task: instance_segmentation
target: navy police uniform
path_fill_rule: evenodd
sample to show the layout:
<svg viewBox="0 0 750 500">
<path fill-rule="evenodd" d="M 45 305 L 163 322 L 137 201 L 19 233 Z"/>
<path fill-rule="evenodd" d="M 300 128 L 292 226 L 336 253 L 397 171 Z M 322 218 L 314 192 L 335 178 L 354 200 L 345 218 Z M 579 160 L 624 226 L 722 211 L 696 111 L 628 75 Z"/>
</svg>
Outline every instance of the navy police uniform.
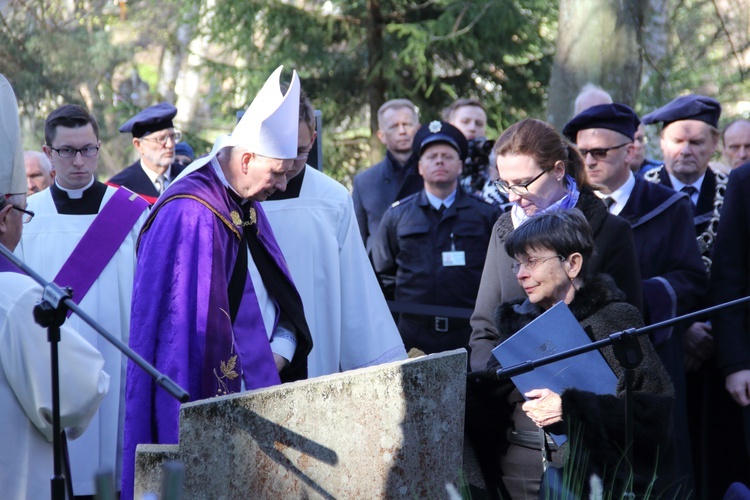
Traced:
<svg viewBox="0 0 750 500">
<path fill-rule="evenodd" d="M 442 211 L 434 208 L 430 203 L 424 190 L 395 203 L 383 216 L 378 234 L 372 244 L 372 256 L 374 267 L 387 295 L 394 297 L 397 302 L 464 308 L 473 308 L 476 299 L 492 228 L 500 213 L 499 208 L 457 187 L 455 201 Z M 467 346 L 471 330 L 468 319 L 401 314 L 398 325 L 407 350 L 415 347 L 428 354 Z M 438 142 L 451 144 L 464 158 L 466 141 L 462 133 L 447 123 L 435 122 L 429 125 L 435 130 L 435 123 L 441 124 L 437 132 L 431 132 L 426 125 L 414 136 L 420 152 L 429 144 Z"/>
</svg>

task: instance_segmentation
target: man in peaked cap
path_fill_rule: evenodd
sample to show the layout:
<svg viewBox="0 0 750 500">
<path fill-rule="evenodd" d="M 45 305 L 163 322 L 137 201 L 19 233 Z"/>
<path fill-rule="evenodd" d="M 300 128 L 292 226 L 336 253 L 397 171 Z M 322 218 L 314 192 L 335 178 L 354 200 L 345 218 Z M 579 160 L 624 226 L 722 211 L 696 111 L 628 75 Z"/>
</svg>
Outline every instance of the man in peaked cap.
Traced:
<svg viewBox="0 0 750 500">
<path fill-rule="evenodd" d="M 181 137 L 180 132 L 174 129 L 173 119 L 177 113 L 177 108 L 165 101 L 147 108 L 135 115 L 119 128 L 120 133 L 132 133 L 132 143 L 141 158 L 106 182 L 113 186 L 123 186 L 141 195 L 148 201 L 153 204 L 158 197 L 182 170 L 184 166 L 176 160 L 175 148 Z"/>
<path fill-rule="evenodd" d="M 268 79 L 230 136 L 220 137 L 210 154 L 195 161 L 173 182 L 155 204 L 141 235 L 133 299 L 130 347 L 190 392 L 191 401 L 269 386 L 306 377 L 306 357 L 313 347 L 302 304 L 260 203 L 276 191 L 284 191 L 297 153 L 300 88 L 296 71 L 285 95 L 280 91 L 280 66 Z M 178 443 L 179 402 L 157 388 L 150 377 L 132 364 L 128 368 L 123 499 L 133 497 L 135 446 L 140 443 Z"/>
<path fill-rule="evenodd" d="M 686 223 L 692 216 L 691 206 L 687 195 L 636 177 L 629 167 L 636 153 L 634 140 L 640 121 L 634 111 L 626 105 L 614 103 L 594 106 L 578 114 L 564 127 L 563 132 L 570 140 L 576 143 L 583 157 L 589 181 L 600 188 L 599 192 L 611 212 L 627 220 L 632 227 L 641 272 L 645 323 L 653 324 L 693 311 L 707 289 L 707 276 L 691 225 Z M 675 385 L 675 429 L 678 457 L 684 458 L 677 472 L 682 475 L 688 475 L 691 469 L 689 439 L 687 424 L 684 351 L 685 327 L 676 327 L 653 333 L 652 340 Z"/>
<path fill-rule="evenodd" d="M 0 440 L 4 454 L 0 461 L 0 480 L 4 496 L 11 498 L 50 498 L 50 478 L 53 473 L 53 431 L 51 423 L 46 417 L 52 410 L 50 359 L 46 331 L 34 321 L 32 311 L 43 292 L 42 288 L 21 272 L 4 257 L 0 256 L 0 400 Z M 103 370 L 104 360 L 99 353 L 66 323 L 62 327 L 58 353 L 60 366 L 65 368 L 60 382 L 61 423 L 69 438 L 76 438 L 87 428 L 109 386 L 109 377 Z M 12 89 L 6 79 L 0 74 L 0 244 L 12 251 L 21 239 L 23 221 L 34 215 L 26 209 L 26 191 L 25 172 L 18 121 L 18 109 Z"/>
<path fill-rule="evenodd" d="M 148 214 L 148 203 L 129 189 L 107 186 L 95 178 L 100 146 L 98 125 L 94 116 L 81 106 L 66 104 L 52 111 L 45 120 L 43 150 L 56 170 L 55 182 L 48 188 L 29 197 L 27 207 L 37 215 L 24 227 L 22 239 L 16 250 L 17 255 L 46 279 L 72 288 L 76 302 L 95 320 L 120 340 L 127 342 L 130 325 L 130 309 L 135 266 L 135 246 L 141 228 Z M 72 316 L 69 321 L 82 336 L 102 353 L 111 379 L 112 389 L 102 402 L 101 409 L 85 433 L 69 447 L 73 476 L 73 490 L 76 495 L 92 495 L 94 491 L 94 475 L 103 467 L 119 473 L 122 450 L 125 360 L 120 351 L 77 316 Z"/>
<path fill-rule="evenodd" d="M 419 157 L 418 170 L 424 181 L 423 190 L 395 203 L 386 211 L 372 248 L 373 265 L 386 294 L 401 303 L 472 308 L 475 302 L 492 228 L 500 213 L 499 208 L 473 195 L 465 193 L 457 183 L 468 150 L 466 139 L 461 131 L 446 122 L 434 121 L 418 130 L 414 139 L 414 151 Z M 407 351 L 414 348 L 431 353 L 466 347 L 472 329 L 467 318 L 451 318 L 441 315 L 441 307 L 433 307 L 429 315 L 401 313 L 398 326 Z"/>
</svg>

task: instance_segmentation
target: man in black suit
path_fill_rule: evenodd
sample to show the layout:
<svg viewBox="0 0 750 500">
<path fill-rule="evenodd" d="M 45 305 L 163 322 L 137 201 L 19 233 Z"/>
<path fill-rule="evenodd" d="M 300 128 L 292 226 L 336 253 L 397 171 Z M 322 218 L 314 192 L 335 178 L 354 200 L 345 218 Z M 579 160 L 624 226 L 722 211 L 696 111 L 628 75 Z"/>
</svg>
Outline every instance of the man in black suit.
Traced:
<svg viewBox="0 0 750 500">
<path fill-rule="evenodd" d="M 368 253 L 370 253 L 374 238 L 378 231 L 383 214 L 394 202 L 423 189 L 423 182 L 416 168 L 417 158 L 412 156 L 412 144 L 414 136 L 419 128 L 419 119 L 415 105 L 407 99 L 392 99 L 383 104 L 378 111 L 378 138 L 386 147 L 386 158 L 368 169 L 358 174 L 354 177 L 352 194 L 358 225 Z"/>
<path fill-rule="evenodd" d="M 162 103 L 146 108 L 129 120 L 119 128 L 120 132 L 133 134 L 132 142 L 134 147 L 140 155 L 140 159 L 109 180 L 107 184 L 117 187 L 123 186 L 140 195 L 152 204 L 185 167 L 175 160 L 175 146 L 181 137 L 180 132 L 174 129 L 173 119 L 176 115 L 177 109 L 166 101 Z"/>
<path fill-rule="evenodd" d="M 732 171 L 724 200 L 723 214 L 720 226 L 721 230 L 716 239 L 710 289 L 714 303 L 721 303 L 750 295 L 750 163 L 746 163 Z M 734 437 L 735 442 L 743 442 L 743 453 L 733 455 L 733 462 L 739 464 L 740 474 L 734 480 L 750 483 L 748 468 L 750 451 L 750 309 L 746 306 L 724 311 L 713 319 L 718 369 L 725 382 L 726 389 L 742 410 L 743 422 L 727 429 Z"/>
</svg>

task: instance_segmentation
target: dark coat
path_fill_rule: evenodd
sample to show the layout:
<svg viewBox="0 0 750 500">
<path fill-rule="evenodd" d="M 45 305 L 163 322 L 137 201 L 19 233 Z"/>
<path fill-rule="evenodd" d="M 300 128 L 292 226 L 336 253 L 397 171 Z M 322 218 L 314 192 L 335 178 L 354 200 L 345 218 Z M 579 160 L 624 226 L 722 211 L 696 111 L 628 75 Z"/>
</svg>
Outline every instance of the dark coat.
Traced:
<svg viewBox="0 0 750 500">
<path fill-rule="evenodd" d="M 564 444 L 563 455 L 574 462 L 573 474 L 586 470 L 586 478 L 593 474 L 605 479 L 604 491 L 622 492 L 628 472 L 621 462 L 624 458 L 625 412 L 625 375 L 610 346 L 601 350 L 605 359 L 618 378 L 617 395 L 599 395 L 574 389 L 567 389 L 561 394 L 564 424 L 581 430 L 576 439 L 569 435 L 570 449 Z M 656 470 L 660 473 L 655 491 L 660 491 L 670 485 L 672 461 L 665 458 L 671 454 L 670 432 L 673 389 L 668 375 L 648 339 L 640 337 L 640 345 L 644 355 L 643 361 L 634 373 L 634 491 L 644 493 Z M 571 312 L 592 337 L 592 341 L 604 339 L 613 333 L 642 325 L 640 314 L 636 308 L 624 301 L 624 294 L 618 290 L 609 276 L 599 275 L 586 279 L 569 306 Z M 541 314 L 541 310 L 526 300 L 520 299 L 500 304 L 494 312 L 498 336 L 496 344 L 500 344 Z M 507 402 L 507 396 L 516 388 L 510 380 L 495 382 L 496 387 L 485 396 Z M 487 367 L 495 371 L 499 365 L 493 355 Z M 565 433 L 564 427 L 557 424 L 549 431 Z M 580 462 L 583 449 L 588 453 L 588 463 Z M 476 397 L 479 393 L 473 388 L 468 397 Z M 533 456 L 541 466 L 541 458 L 537 452 Z M 507 416 L 512 409 L 508 404 L 505 409 Z"/>
<path fill-rule="evenodd" d="M 416 160 L 413 156 L 404 167 L 398 167 L 394 158 L 388 152 L 386 158 L 381 162 L 354 176 L 352 197 L 359 227 L 366 249 L 370 253 L 373 239 L 377 235 L 383 214 L 394 202 L 419 191 L 423 188 L 423 181 L 416 168 Z"/>
<path fill-rule="evenodd" d="M 154 204 L 159 196 L 159 193 L 151 180 L 141 167 L 141 162 L 138 160 L 125 169 L 108 180 L 106 184 L 116 187 L 123 186 L 140 195 L 150 203 Z M 185 167 L 180 163 L 176 162 L 171 165 L 170 181 L 174 180 Z"/>
<path fill-rule="evenodd" d="M 647 324 L 663 321 L 690 312 L 707 290 L 708 277 L 697 245 L 692 227 L 685 223 L 693 217 L 688 194 L 679 193 L 660 185 L 636 178 L 635 185 L 625 206 L 619 215 L 629 223 L 632 228 L 643 282 L 644 316 Z"/>
<path fill-rule="evenodd" d="M 714 303 L 718 304 L 750 295 L 750 164 L 745 164 L 732 171 L 725 197 L 723 211 L 715 246 L 711 280 L 711 293 Z M 725 311 L 713 318 L 713 328 L 716 344 L 716 352 L 719 369 L 724 376 L 743 370 L 750 369 L 750 308 L 744 307 Z"/>
<path fill-rule="evenodd" d="M 455 202 L 440 215 L 429 202 L 423 190 L 394 204 L 384 215 L 377 237 L 373 240 L 371 256 L 375 270 L 387 296 L 392 295 L 399 302 L 469 308 L 473 307 L 475 301 L 492 227 L 500 213 L 499 207 L 457 188 Z M 411 342 L 409 335 L 406 324 L 401 320 L 398 325 L 407 348 L 416 347 L 428 353 L 466 346 L 470 332 L 468 321 L 457 322 L 463 332 L 455 344 L 441 342 L 438 338 L 420 345 Z M 454 245 L 456 251 L 465 252 L 465 266 L 443 266 L 443 252 L 451 251 Z"/>
<path fill-rule="evenodd" d="M 707 259 L 711 259 L 714 239 L 719 218 L 714 215 L 721 212 L 728 178 L 726 174 L 714 172 L 711 168 L 707 168 L 698 197 L 698 201 L 692 213 L 693 222 L 701 253 Z M 670 189 L 674 189 L 665 166 L 646 173 L 643 178 L 651 182 L 664 185 Z M 708 229 L 709 235 L 703 235 Z"/>
<path fill-rule="evenodd" d="M 493 314 L 498 303 L 526 297 L 511 268 L 514 259 L 505 252 L 504 243 L 507 236 L 513 229 L 511 213 L 505 213 L 498 220 L 493 228 L 475 307 L 471 320 L 472 331 L 470 343 L 471 353 L 471 370 L 480 370 L 484 369 L 497 338 Z M 628 223 L 609 213 L 603 202 L 590 190 L 584 188 L 575 207 L 582 211 L 591 225 L 595 242 L 595 252 L 588 265 L 589 274 L 607 273 L 612 277 L 619 288 L 625 292 L 628 302 L 641 309 L 642 305 L 641 280 L 633 235 Z"/>
</svg>

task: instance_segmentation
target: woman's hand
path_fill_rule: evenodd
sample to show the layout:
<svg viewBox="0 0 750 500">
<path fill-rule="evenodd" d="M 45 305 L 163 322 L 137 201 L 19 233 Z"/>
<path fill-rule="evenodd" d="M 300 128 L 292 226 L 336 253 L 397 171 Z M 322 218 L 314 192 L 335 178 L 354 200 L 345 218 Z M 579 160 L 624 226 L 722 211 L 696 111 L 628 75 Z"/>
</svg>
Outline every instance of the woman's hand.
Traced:
<svg viewBox="0 0 750 500">
<path fill-rule="evenodd" d="M 530 399 L 523 404 L 522 408 L 533 422 L 539 427 L 544 427 L 562 421 L 562 402 L 560 396 L 556 393 L 546 388 L 544 389 L 538 389 L 530 391 L 523 395 Z"/>
</svg>

